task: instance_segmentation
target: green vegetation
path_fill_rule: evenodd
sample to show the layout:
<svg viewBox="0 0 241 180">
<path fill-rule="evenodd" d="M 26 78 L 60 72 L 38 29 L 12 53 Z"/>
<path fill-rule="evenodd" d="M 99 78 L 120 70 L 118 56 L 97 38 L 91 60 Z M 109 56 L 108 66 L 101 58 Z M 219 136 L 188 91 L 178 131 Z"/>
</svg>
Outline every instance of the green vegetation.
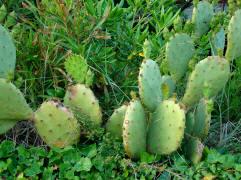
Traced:
<svg viewBox="0 0 241 180">
<path fill-rule="evenodd" d="M 44 0 L 40 1 L 30 0 L 7 1 L 0 0 L 0 153 L 0 179 L 171 179 L 241 179 L 241 115 L 240 111 L 241 101 L 240 91 L 241 73 L 241 10 L 239 1 L 216 1 L 134 0 Z"/>
</svg>

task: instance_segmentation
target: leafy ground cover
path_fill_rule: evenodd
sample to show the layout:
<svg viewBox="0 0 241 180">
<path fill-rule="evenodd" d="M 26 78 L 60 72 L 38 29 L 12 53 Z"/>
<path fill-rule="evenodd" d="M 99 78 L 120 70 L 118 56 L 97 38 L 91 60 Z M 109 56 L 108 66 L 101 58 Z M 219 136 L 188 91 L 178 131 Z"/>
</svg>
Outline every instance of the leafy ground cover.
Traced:
<svg viewBox="0 0 241 180">
<path fill-rule="evenodd" d="M 119 1 L 95 0 L 61 1 L 26 1 L 22 0 L 14 1 L 1 0 L 0 5 L 5 5 L 6 11 L 0 10 L 1 23 L 9 29 L 17 47 L 17 65 L 15 77 L 10 76 L 9 79 L 23 92 L 29 104 L 35 109 L 45 100 L 56 98 L 63 99 L 66 87 L 75 82 L 80 82 L 86 78 L 84 73 L 76 75 L 66 63 L 68 57 L 72 54 L 80 54 L 86 62 L 79 65 L 79 69 L 83 69 L 87 66 L 92 73 L 89 83 L 98 98 L 103 109 L 104 127 L 107 120 L 115 109 L 137 95 L 138 89 L 137 79 L 139 68 L 143 58 L 143 44 L 147 38 L 150 42 L 152 51 L 150 57 L 158 63 L 162 73 L 167 73 L 163 59 L 165 59 L 165 46 L 170 37 L 176 33 L 183 32 L 190 33 L 193 29 L 192 24 L 188 23 L 183 18 L 184 8 L 192 6 L 192 2 L 160 0 L 147 1 L 135 0 Z M 104 133 L 104 129 L 97 130 L 97 136 L 90 139 L 82 139 L 78 146 L 61 149 L 47 147 L 37 134 L 31 122 L 21 122 L 10 132 L 1 137 L 0 152 L 0 179 L 88 179 L 187 179 L 241 179 L 241 173 L 241 132 L 240 93 L 241 69 L 240 60 L 236 59 L 232 65 L 232 76 L 224 90 L 219 94 L 214 102 L 214 108 L 210 133 L 208 138 L 205 142 L 206 147 L 202 161 L 196 165 L 192 165 L 186 160 L 181 150 L 169 156 L 158 157 L 147 153 L 142 153 L 140 161 L 132 161 L 125 155 L 122 143 L 114 140 Z M 231 8 L 230 12 L 221 11 L 213 18 L 209 32 L 201 37 L 195 40 L 195 54 L 190 63 L 188 72 L 191 72 L 198 61 L 212 54 L 212 45 L 210 40 L 213 34 L 218 31 L 221 25 L 226 28 L 233 13 L 241 5 L 230 0 Z M 179 88 L 181 92 L 185 89 L 185 84 L 181 83 Z M 218 1 L 208 1 L 216 5 Z M 226 3 L 218 5 L 226 7 Z"/>
</svg>

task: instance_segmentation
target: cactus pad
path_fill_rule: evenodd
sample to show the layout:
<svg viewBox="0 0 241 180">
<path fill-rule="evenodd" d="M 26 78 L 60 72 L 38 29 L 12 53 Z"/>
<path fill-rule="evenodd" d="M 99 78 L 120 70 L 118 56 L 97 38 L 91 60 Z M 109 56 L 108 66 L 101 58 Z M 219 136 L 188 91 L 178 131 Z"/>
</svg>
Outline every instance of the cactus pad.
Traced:
<svg viewBox="0 0 241 180">
<path fill-rule="evenodd" d="M 3 119 L 3 121 L 1 118 L 0 123 L 0 134 L 4 134 L 5 133 L 15 126 L 17 122 L 18 121 L 12 120 Z"/>
<path fill-rule="evenodd" d="M 146 151 L 146 133 L 147 127 L 145 113 L 143 108 L 139 100 L 135 100 L 131 102 L 130 103 L 127 108 L 123 125 L 123 142 L 125 150 L 128 156 L 132 158 L 136 159 L 140 157 L 141 153 Z"/>
<path fill-rule="evenodd" d="M 210 125 L 211 117 L 211 111 L 209 109 L 210 104 L 212 104 L 212 101 L 210 100 L 201 99 L 195 111 L 195 123 L 193 127 L 193 136 L 203 139 L 208 135 Z"/>
<path fill-rule="evenodd" d="M 80 128 L 77 121 L 71 111 L 65 107 L 60 103 L 52 101 L 48 101 L 50 102 L 44 102 L 38 110 L 36 111 L 34 119 L 35 126 L 37 130 L 37 131 L 41 137 L 49 146 L 53 146 L 62 148 L 67 146 L 72 145 L 78 142 L 80 135 Z"/>
<path fill-rule="evenodd" d="M 187 70 L 188 66 L 188 64 L 194 53 L 195 49 L 194 50 L 194 45 L 192 40 L 191 37 L 186 34 L 182 33 L 183 34 L 177 34 L 167 43 L 166 50 L 166 55 L 167 65 L 171 75 L 174 80 L 177 81 L 181 79 L 183 77 Z"/>
<path fill-rule="evenodd" d="M 186 117 L 186 121 L 185 126 L 186 124 L 185 130 L 185 134 L 191 135 L 193 131 L 193 128 L 195 123 L 195 119 L 194 112 L 191 111 L 187 113 Z"/>
<path fill-rule="evenodd" d="M 184 135 L 185 121 L 185 111 L 180 108 L 179 104 L 177 104 L 172 100 L 164 100 L 158 107 L 156 111 L 151 115 L 150 121 L 150 125 L 148 131 L 147 143 L 148 151 L 151 153 L 162 155 L 163 154 L 169 154 L 177 150 L 177 149 L 180 145 Z"/>
<path fill-rule="evenodd" d="M 154 111 L 161 100 L 162 99 L 161 84 L 161 76 L 159 68 L 156 62 L 150 59 L 146 60 L 144 60 L 141 65 L 138 79 L 139 87 L 139 92 L 141 99 L 142 102 L 147 109 L 152 112 Z"/>
<path fill-rule="evenodd" d="M 229 64 L 227 60 L 223 58 L 216 56 L 211 56 L 201 61 L 197 64 L 196 65 L 194 70 L 189 77 L 185 93 L 182 102 L 189 107 L 199 102 L 199 100 L 203 97 L 210 98 L 216 95 L 225 85 L 229 78 L 230 72 Z"/>
<path fill-rule="evenodd" d="M 225 31 L 223 27 L 221 27 L 219 31 L 213 36 L 212 43 L 213 47 L 212 45 L 212 54 L 215 55 L 223 56 L 223 53 L 225 45 Z"/>
<path fill-rule="evenodd" d="M 167 99 L 172 96 L 174 92 L 176 87 L 175 83 L 171 77 L 172 76 L 165 75 L 163 77 L 162 75 L 161 82 L 162 82 L 161 85 L 162 89 L 163 99 Z"/>
<path fill-rule="evenodd" d="M 126 105 L 122 105 L 122 106 L 114 111 L 107 123 L 106 128 L 109 133 L 113 136 L 120 139 L 122 138 L 122 131 L 123 123 L 125 116 L 125 112 L 126 114 L 127 107 Z"/>
<path fill-rule="evenodd" d="M 184 147 L 186 154 L 187 158 L 194 164 L 196 164 L 201 160 L 204 147 L 204 146 L 198 138 L 190 137 L 189 137 L 184 146 Z"/>
<path fill-rule="evenodd" d="M 76 84 L 78 85 L 70 86 L 68 89 L 64 98 L 64 102 L 65 106 L 69 107 L 74 113 L 76 117 L 81 124 L 86 123 L 93 123 L 91 124 L 100 126 L 102 122 L 102 114 L 100 106 L 98 101 L 91 90 L 91 89 L 82 84 Z"/>
<path fill-rule="evenodd" d="M 193 10 L 192 23 L 193 21 L 194 27 L 195 35 L 199 37 L 206 33 L 209 30 L 210 26 L 210 22 L 213 16 L 214 12 L 213 7 L 209 2 L 205 1 L 200 1 L 197 5 Z"/>
<path fill-rule="evenodd" d="M 9 74 L 13 74 L 15 69 L 16 59 L 16 49 L 11 37 L 9 33 L 5 28 L 0 25 L 0 65 L 1 63 L 0 70 L 0 78 L 7 78 Z"/>
<path fill-rule="evenodd" d="M 17 121 L 22 120 L 31 119 L 33 113 L 31 109 L 27 103 L 22 93 L 11 83 L 4 79 L 0 79 L 0 91 L 1 89 L 0 98 L 1 105 L 0 112 L 0 120 L 13 120 Z"/>
<path fill-rule="evenodd" d="M 241 50 L 240 46 L 241 38 L 241 9 L 237 11 L 236 11 L 234 15 L 231 19 L 229 23 L 228 29 L 227 46 L 226 57 L 229 61 L 238 57 L 241 56 Z"/>
</svg>

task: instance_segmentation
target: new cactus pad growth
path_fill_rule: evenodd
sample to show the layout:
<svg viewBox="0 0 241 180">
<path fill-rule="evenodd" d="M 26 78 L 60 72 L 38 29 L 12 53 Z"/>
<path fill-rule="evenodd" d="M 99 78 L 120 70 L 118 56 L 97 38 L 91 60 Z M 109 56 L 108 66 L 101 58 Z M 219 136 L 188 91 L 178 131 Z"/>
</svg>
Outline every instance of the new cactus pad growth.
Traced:
<svg viewBox="0 0 241 180">
<path fill-rule="evenodd" d="M 194 7 L 193 12 L 192 21 L 194 25 L 194 29 L 195 35 L 199 37 L 206 33 L 207 33 L 208 29 L 209 31 L 210 26 L 210 22 L 214 14 L 213 6 L 208 2 L 206 1 L 201 1 L 196 5 L 198 6 Z"/>
<path fill-rule="evenodd" d="M 180 108 L 179 104 L 176 103 L 172 100 L 164 100 L 164 101 L 160 103 L 156 111 L 151 115 L 150 120 L 150 125 L 148 131 L 147 144 L 147 148 L 150 153 L 162 155 L 165 154 L 169 154 L 177 150 L 181 143 L 184 135 L 185 123 L 185 114 L 184 110 Z"/>
<path fill-rule="evenodd" d="M 61 104 L 61 103 L 53 101 L 48 101 L 50 102 L 44 102 L 39 109 L 35 112 L 34 122 L 38 133 L 41 137 L 49 146 L 53 146 L 62 148 L 71 145 L 75 144 L 78 142 L 80 135 L 80 128 L 77 120 L 74 116 L 72 112 Z"/>
<path fill-rule="evenodd" d="M 91 89 L 82 84 L 76 84 L 78 85 L 70 86 L 68 89 L 64 98 L 64 104 L 68 107 L 74 112 L 75 116 L 81 124 L 86 123 L 91 123 L 94 125 L 100 126 L 102 122 L 102 114 L 101 109 L 99 105 L 99 103 Z"/>
<path fill-rule="evenodd" d="M 145 113 L 143 108 L 139 100 L 135 100 L 131 101 L 127 108 L 123 125 L 123 142 L 125 150 L 128 156 L 135 159 L 140 158 L 141 153 L 146 151 L 146 137 L 147 125 Z"/>
<path fill-rule="evenodd" d="M 239 10 L 237 10 L 234 15 L 231 19 L 229 23 L 228 29 L 227 44 L 226 58 L 230 61 L 236 58 L 241 56 L 241 44 L 240 46 L 241 38 L 241 9 Z"/>
<path fill-rule="evenodd" d="M 182 101 L 185 105 L 189 107 L 199 102 L 199 100 L 203 97 L 210 98 L 216 95 L 225 85 L 229 78 L 230 73 L 230 69 L 228 61 L 226 59 L 216 56 L 211 56 L 197 63 L 194 70 L 189 77 L 185 93 Z"/>
<path fill-rule="evenodd" d="M 9 75 L 14 73 L 16 61 L 16 49 L 12 39 L 9 33 L 4 27 L 0 25 L 0 78 L 7 78 L 8 76 Z"/>
<path fill-rule="evenodd" d="M 26 101 L 23 95 L 20 91 L 20 90 L 16 88 L 13 84 L 4 79 L 0 79 L 0 91 L 1 89 L 0 98 L 1 105 L 0 112 L 0 119 L 1 121 L 6 120 L 20 121 L 21 120 L 27 120 L 32 118 L 32 114 L 33 114 L 32 110 L 26 102 Z"/>
<path fill-rule="evenodd" d="M 161 83 L 161 76 L 159 68 L 156 62 L 150 59 L 143 61 L 140 68 L 138 80 L 139 86 L 139 92 L 141 99 L 142 102 L 147 109 L 152 112 L 155 110 L 162 98 Z"/>
<path fill-rule="evenodd" d="M 179 81 L 185 74 L 188 68 L 188 64 L 193 55 L 195 50 L 193 41 L 192 41 L 191 37 L 186 34 L 182 33 L 183 34 L 177 34 L 167 43 L 166 48 L 166 59 L 168 68 L 172 77 L 175 81 Z"/>
<path fill-rule="evenodd" d="M 115 110 L 109 119 L 107 123 L 106 128 L 107 132 L 108 132 L 113 136 L 120 139 L 122 138 L 122 129 L 125 116 L 127 108 L 127 105 L 122 105 L 121 107 Z"/>
</svg>

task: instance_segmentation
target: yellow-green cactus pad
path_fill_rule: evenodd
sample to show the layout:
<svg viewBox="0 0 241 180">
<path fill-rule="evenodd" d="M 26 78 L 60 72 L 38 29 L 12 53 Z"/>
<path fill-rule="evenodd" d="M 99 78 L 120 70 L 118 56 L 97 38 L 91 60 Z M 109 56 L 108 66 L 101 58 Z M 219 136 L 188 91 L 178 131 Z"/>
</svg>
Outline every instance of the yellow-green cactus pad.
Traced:
<svg viewBox="0 0 241 180">
<path fill-rule="evenodd" d="M 241 9 L 239 10 L 237 10 L 234 15 L 231 19 L 229 23 L 228 29 L 227 44 L 226 58 L 230 61 L 231 60 L 241 56 Z"/>
<path fill-rule="evenodd" d="M 122 138 L 122 132 L 123 124 L 127 108 L 127 105 L 122 105 L 121 107 L 115 110 L 109 119 L 107 123 L 106 128 L 107 132 L 108 132 L 114 137 L 120 139 Z"/>
<path fill-rule="evenodd" d="M 61 103 L 53 101 L 48 101 L 50 102 L 44 102 L 41 106 L 35 113 L 34 121 L 36 129 L 38 133 L 44 141 L 44 142 L 50 146 L 58 147 L 61 148 L 72 145 L 77 143 L 80 137 L 80 128 L 77 120 L 74 116 L 72 112 L 61 104 Z"/>
<path fill-rule="evenodd" d="M 9 74 L 14 74 L 15 67 L 16 61 L 16 49 L 12 39 L 9 33 L 4 27 L 0 25 L 0 78 L 7 78 Z"/>
<path fill-rule="evenodd" d="M 143 61 L 140 68 L 138 80 L 139 86 L 139 92 L 141 99 L 142 102 L 147 109 L 152 112 L 155 110 L 162 98 L 161 83 L 161 76 L 160 72 L 159 67 L 156 62 L 150 59 L 148 59 Z"/>
<path fill-rule="evenodd" d="M 229 62 L 225 59 L 217 56 L 210 56 L 196 64 L 194 71 L 191 74 L 188 80 L 188 81 L 185 93 L 182 101 L 185 105 L 189 107 L 199 102 L 199 100 L 203 97 L 210 98 L 215 96 L 225 85 L 229 78 L 230 72 Z"/>
<path fill-rule="evenodd" d="M 177 34 L 167 43 L 166 48 L 166 57 L 168 69 L 173 79 L 176 81 L 180 80 L 185 74 L 188 68 L 188 64 L 193 55 L 195 50 L 193 41 L 189 35 L 183 33 L 181 34 Z"/>
<path fill-rule="evenodd" d="M 99 103 L 91 89 L 82 84 L 75 84 L 77 85 L 70 86 L 68 89 L 64 98 L 64 104 L 71 109 L 74 113 L 76 117 L 81 124 L 86 123 L 91 123 L 94 125 L 100 126 L 102 122 L 102 114 L 101 109 L 99 105 Z"/>
<path fill-rule="evenodd" d="M 131 101 L 127 108 L 123 125 L 123 142 L 125 150 L 128 156 L 134 159 L 136 159 L 140 158 L 141 153 L 146 151 L 146 135 L 147 125 L 145 113 L 143 108 L 139 100 L 133 100 L 135 101 Z"/>
<path fill-rule="evenodd" d="M 151 116 L 150 121 L 150 125 L 148 130 L 147 143 L 147 148 L 150 153 L 161 155 L 165 154 L 169 154 L 177 150 L 181 143 L 184 135 L 185 123 L 185 113 L 183 109 L 176 103 L 172 100 L 163 100 L 165 101 L 161 102 L 157 109 Z"/>
<path fill-rule="evenodd" d="M 0 120 L 15 120 L 13 121 L 26 120 L 31 119 L 33 114 L 32 110 L 26 102 L 26 101 L 23 95 L 20 91 L 20 90 L 16 88 L 13 84 L 4 79 L 0 79 L 0 103 L 1 101 L 0 108 Z"/>
<path fill-rule="evenodd" d="M 201 1 L 196 5 L 198 6 L 194 7 L 193 12 L 192 21 L 194 25 L 194 32 L 196 36 L 201 36 L 206 33 L 207 33 L 208 29 L 209 31 L 210 26 L 210 22 L 214 14 L 213 6 L 208 2 L 206 1 Z"/>
</svg>

